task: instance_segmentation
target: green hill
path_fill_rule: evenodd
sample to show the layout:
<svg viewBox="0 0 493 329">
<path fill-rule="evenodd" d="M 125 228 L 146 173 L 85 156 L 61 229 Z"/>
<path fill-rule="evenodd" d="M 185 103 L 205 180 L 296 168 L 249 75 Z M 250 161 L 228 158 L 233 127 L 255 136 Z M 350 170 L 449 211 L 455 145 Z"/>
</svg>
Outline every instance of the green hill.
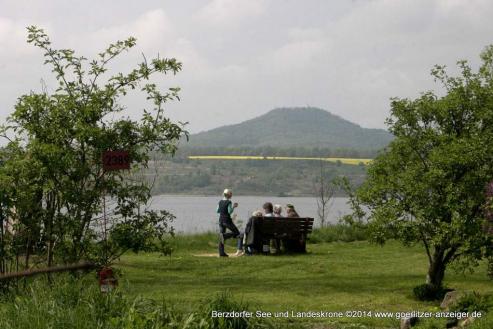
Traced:
<svg viewBox="0 0 493 329">
<path fill-rule="evenodd" d="M 258 117 L 238 124 L 223 126 L 212 130 L 191 135 L 188 147 L 211 147 L 230 148 L 245 147 L 252 148 L 269 146 L 282 148 L 293 147 L 328 148 L 332 149 L 377 150 L 386 146 L 392 139 L 392 135 L 381 129 L 371 129 L 363 128 L 358 125 L 318 108 L 304 107 L 306 108 L 278 108 Z"/>
</svg>

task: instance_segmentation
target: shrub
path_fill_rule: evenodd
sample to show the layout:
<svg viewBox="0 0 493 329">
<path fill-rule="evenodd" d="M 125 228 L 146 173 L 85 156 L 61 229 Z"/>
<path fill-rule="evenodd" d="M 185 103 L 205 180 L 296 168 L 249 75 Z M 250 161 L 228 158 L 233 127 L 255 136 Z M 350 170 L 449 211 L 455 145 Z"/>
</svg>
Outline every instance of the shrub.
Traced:
<svg viewBox="0 0 493 329">
<path fill-rule="evenodd" d="M 477 311 L 485 313 L 492 308 L 493 298 L 489 296 L 481 295 L 475 292 L 471 292 L 473 293 L 468 293 L 461 297 L 449 308 L 453 311 L 469 312 L 470 313 Z"/>
<path fill-rule="evenodd" d="M 215 317 L 211 316 L 212 311 L 216 311 L 227 312 L 236 311 L 240 312 L 248 309 L 248 304 L 241 301 L 235 301 L 229 292 L 217 295 L 210 300 L 206 300 L 202 307 L 197 315 L 199 316 L 202 322 L 207 323 L 208 327 L 213 328 L 236 329 L 244 329 L 249 328 L 252 321 L 250 318 L 242 317 L 229 318 Z"/>
<path fill-rule="evenodd" d="M 443 299 L 444 296 L 448 290 L 441 287 L 438 288 L 428 284 L 423 284 L 416 286 L 413 290 L 414 295 L 418 300 L 423 301 L 433 301 Z"/>
<path fill-rule="evenodd" d="M 314 244 L 328 242 L 334 242 L 338 241 L 345 242 L 362 241 L 367 240 L 367 229 L 365 225 L 357 225 L 337 224 L 333 224 L 320 228 L 314 229 L 309 238 L 308 242 Z"/>
<path fill-rule="evenodd" d="M 487 274 L 489 278 L 493 280 L 493 256 L 491 256 L 488 258 L 487 269 Z"/>
<path fill-rule="evenodd" d="M 493 313 L 491 310 L 490 312 L 480 318 L 476 319 L 468 328 L 469 329 L 489 329 L 493 328 Z"/>
</svg>

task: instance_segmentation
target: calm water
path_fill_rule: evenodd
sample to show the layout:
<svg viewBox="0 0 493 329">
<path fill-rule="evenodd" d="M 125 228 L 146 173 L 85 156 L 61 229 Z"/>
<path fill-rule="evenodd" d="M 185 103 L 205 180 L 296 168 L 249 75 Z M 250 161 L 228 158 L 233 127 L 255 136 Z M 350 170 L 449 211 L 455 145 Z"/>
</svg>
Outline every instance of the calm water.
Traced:
<svg viewBox="0 0 493 329">
<path fill-rule="evenodd" d="M 173 225 L 176 232 L 191 233 L 197 233 L 217 230 L 217 215 L 215 212 L 220 197 L 202 196 L 185 196 L 159 195 L 152 198 L 150 208 L 156 210 L 164 209 L 169 211 L 175 215 L 176 219 Z M 311 197 L 279 197 L 245 196 L 234 196 L 232 200 L 239 203 L 239 207 L 234 210 L 237 215 L 237 223 L 240 222 L 240 228 L 242 222 L 249 218 L 252 212 L 257 209 L 261 209 L 262 205 L 267 201 L 284 206 L 289 203 L 293 204 L 301 216 L 317 218 L 317 208 L 316 199 Z M 350 209 L 347 203 L 348 198 L 335 198 L 329 211 L 329 222 L 336 223 L 339 217 L 350 212 Z M 315 225 L 319 224 L 316 219 Z"/>
</svg>

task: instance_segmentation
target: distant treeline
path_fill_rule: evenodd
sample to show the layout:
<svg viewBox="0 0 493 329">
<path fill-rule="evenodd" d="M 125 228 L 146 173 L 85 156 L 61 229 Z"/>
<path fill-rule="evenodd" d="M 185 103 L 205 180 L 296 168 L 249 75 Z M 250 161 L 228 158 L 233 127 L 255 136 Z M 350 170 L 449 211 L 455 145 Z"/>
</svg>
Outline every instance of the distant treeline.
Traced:
<svg viewBox="0 0 493 329">
<path fill-rule="evenodd" d="M 366 165 L 348 165 L 341 163 L 337 163 L 314 161 L 290 161 L 260 160 L 250 159 L 233 161 L 229 160 L 208 160 L 190 159 L 181 155 L 177 157 L 152 161 L 151 165 L 134 178 L 139 179 L 145 179 L 153 183 L 152 194 L 218 195 L 225 187 L 234 189 L 237 195 L 303 196 L 314 196 L 321 176 L 321 165 L 323 165 L 326 181 L 330 181 L 334 178 L 344 176 L 348 178 L 354 186 L 359 186 L 364 180 L 366 176 Z M 344 191 L 337 191 L 337 195 L 343 195 Z"/>
<path fill-rule="evenodd" d="M 373 158 L 378 154 L 379 150 L 365 150 L 347 149 L 343 148 L 335 149 L 316 147 L 285 147 L 281 148 L 269 146 L 253 147 L 189 147 L 185 145 L 180 147 L 175 157 L 185 157 L 193 155 L 240 155 L 244 156 L 248 155 L 265 156 L 307 157 L 332 157 L 355 158 Z"/>
</svg>

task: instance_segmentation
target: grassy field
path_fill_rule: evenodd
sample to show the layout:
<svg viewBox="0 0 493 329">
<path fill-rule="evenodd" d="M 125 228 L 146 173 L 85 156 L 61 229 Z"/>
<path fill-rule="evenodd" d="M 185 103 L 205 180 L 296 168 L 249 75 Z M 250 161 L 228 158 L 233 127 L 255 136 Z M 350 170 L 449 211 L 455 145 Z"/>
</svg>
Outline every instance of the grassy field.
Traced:
<svg viewBox="0 0 493 329">
<path fill-rule="evenodd" d="M 193 236 L 177 236 L 174 241 L 175 253 L 170 257 L 153 254 L 125 255 L 118 265 L 129 284 L 130 294 L 166 300 L 172 303 L 183 312 L 189 311 L 208 298 L 223 291 L 229 291 L 234 298 L 248 302 L 251 310 L 276 311 L 387 311 L 399 312 L 416 310 L 423 311 L 437 310 L 438 302 L 420 302 L 414 299 L 412 292 L 413 287 L 424 282 L 427 264 L 424 252 L 420 247 L 404 247 L 393 241 L 383 247 L 372 245 L 364 241 L 309 244 L 307 255 L 258 256 L 233 258 L 216 258 L 216 237 L 213 233 Z M 445 285 L 451 288 L 477 291 L 484 293 L 493 293 L 493 284 L 486 277 L 484 263 L 473 274 L 461 275 L 448 270 Z M 338 328 L 357 322 L 360 326 L 353 327 L 388 328 L 398 328 L 398 320 L 371 317 L 354 319 L 344 318 L 338 319 L 311 320 L 303 318 L 302 322 L 323 323 L 319 328 Z M 299 319 L 280 319 L 286 322 L 301 322 Z M 227 251 L 234 254 L 234 248 L 231 244 Z"/>
<path fill-rule="evenodd" d="M 371 159 L 343 158 L 334 158 L 312 157 L 289 157 L 261 156 L 244 156 L 222 155 L 210 155 L 208 156 L 188 156 L 188 159 L 195 160 L 305 160 L 324 161 L 336 163 L 339 162 L 343 164 L 356 165 L 363 164 L 367 164 L 373 160 Z"/>
</svg>

